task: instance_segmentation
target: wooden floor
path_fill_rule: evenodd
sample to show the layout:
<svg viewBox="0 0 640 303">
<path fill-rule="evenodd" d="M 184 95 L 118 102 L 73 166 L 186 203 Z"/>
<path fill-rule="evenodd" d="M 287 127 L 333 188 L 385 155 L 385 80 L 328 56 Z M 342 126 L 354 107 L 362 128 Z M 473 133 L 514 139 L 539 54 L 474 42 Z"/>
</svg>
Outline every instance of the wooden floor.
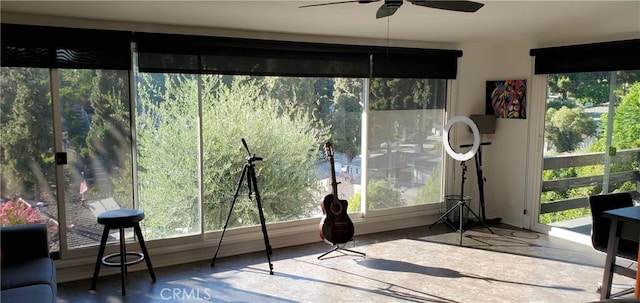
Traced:
<svg viewBox="0 0 640 303">
<path fill-rule="evenodd" d="M 477 226 L 462 234 L 462 245 L 459 245 L 461 235 L 443 224 L 437 224 L 431 231 L 428 226 L 355 237 L 345 248 L 365 253 L 365 257 L 348 252 L 333 252 L 321 260 L 316 258 L 332 247 L 320 242 L 312 244 L 274 250 L 271 258 L 274 274 L 270 275 L 265 251 L 261 252 L 217 259 L 213 268 L 208 261 L 155 269 L 158 280 L 153 284 L 146 270 L 129 273 L 126 296 L 121 296 L 119 275 L 100 277 L 96 291 L 89 291 L 91 280 L 84 280 L 58 284 L 58 302 L 362 302 L 536 302 L 556 302 L 561 303 L 598 301 L 597 285 L 602 279 L 604 255 L 587 246 L 504 225 L 491 226 L 492 233 L 484 226 Z M 633 286 L 633 280 L 620 276 L 614 276 L 614 292 Z"/>
</svg>

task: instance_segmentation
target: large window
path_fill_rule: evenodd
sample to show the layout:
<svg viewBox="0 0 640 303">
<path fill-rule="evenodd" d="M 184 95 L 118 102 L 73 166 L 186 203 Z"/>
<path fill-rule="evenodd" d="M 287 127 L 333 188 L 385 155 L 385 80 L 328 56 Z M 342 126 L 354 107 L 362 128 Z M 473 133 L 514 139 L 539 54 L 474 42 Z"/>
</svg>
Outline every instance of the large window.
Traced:
<svg viewBox="0 0 640 303">
<path fill-rule="evenodd" d="M 58 211 L 56 202 L 54 144 L 49 69 L 1 67 L 0 95 L 0 188 L 1 200 L 0 209 L 2 216 L 1 226 L 46 222 L 49 226 L 51 251 L 58 251 L 60 246 Z"/>
<path fill-rule="evenodd" d="M 362 113 L 365 102 L 364 79 L 299 77 L 160 74 L 142 73 L 139 81 L 137 113 L 137 167 L 140 205 L 147 213 L 146 225 L 154 238 L 199 233 L 201 208 L 206 232 L 220 230 L 224 225 L 235 197 L 235 204 L 228 227 L 252 226 L 259 223 L 256 201 L 243 184 L 235 196 L 247 155 L 240 139 L 245 139 L 251 151 L 264 160 L 255 163 L 261 199 L 267 222 L 280 222 L 321 216 L 319 204 L 323 196 L 331 192 L 330 167 L 322 148 L 324 142 L 331 141 L 335 151 L 334 156 L 339 197 L 349 202 L 349 213 L 362 211 L 363 173 L 361 147 Z M 368 190 L 367 210 L 379 210 L 441 201 L 442 175 L 441 129 L 443 124 L 446 80 L 377 78 L 371 81 L 369 107 Z M 198 161 L 200 145 L 202 149 L 202 161 Z M 198 194 L 201 179 L 202 195 Z M 203 171 L 200 179 L 199 162 Z"/>
<path fill-rule="evenodd" d="M 398 79 L 376 78 L 371 80 L 370 88 L 368 138 L 368 165 L 367 210 L 375 210 L 429 203 L 442 202 L 442 164 L 443 154 L 441 134 L 443 124 L 446 86 L 446 80 L 418 79 Z"/>
<path fill-rule="evenodd" d="M 640 93 L 640 60 L 637 54 L 640 47 L 640 39 L 533 49 L 529 53 L 535 57 L 535 73 L 545 75 L 547 80 L 546 93 L 546 108 L 544 123 L 544 158 L 542 162 L 540 199 L 538 223 L 572 227 L 590 224 L 588 196 L 613 192 L 638 190 L 638 178 L 640 146 L 640 106 L 638 102 Z"/>
<path fill-rule="evenodd" d="M 56 69 L 55 98 L 51 98 L 50 70 L 34 68 L 7 68 L 2 68 L 2 169 L 3 217 L 8 220 L 3 225 L 42 222 L 48 224 L 50 235 L 51 251 L 57 251 L 60 247 L 60 234 L 59 201 L 63 201 L 66 226 L 62 231 L 66 233 L 66 247 L 71 249 L 98 244 L 102 228 L 96 223 L 96 216 L 103 211 L 115 208 L 133 207 L 132 188 L 130 112 L 128 75 L 127 71 L 118 71 L 83 69 Z M 15 207 L 25 207 L 35 215 L 26 217 L 11 214 L 11 203 L 18 203 Z M 60 176 L 56 176 L 56 162 L 65 160 L 64 168 Z M 55 133 L 54 120 L 60 127 L 60 131 Z"/>
<path fill-rule="evenodd" d="M 97 223 L 96 216 L 104 211 L 119 208 L 133 208 L 130 114 L 129 76 L 127 71 L 84 69 L 58 69 L 59 102 L 61 127 L 61 151 L 67 155 L 67 162 L 64 166 L 64 179 L 58 184 L 63 184 L 67 231 L 67 245 L 69 249 L 99 244 L 102 226 Z"/>
<path fill-rule="evenodd" d="M 143 231 L 149 240 L 185 237 L 221 231 L 236 197 L 229 227 L 240 228 L 259 224 L 258 205 L 246 186 L 237 187 L 248 155 L 240 139 L 245 139 L 251 152 L 263 159 L 254 163 L 266 223 L 281 223 L 323 216 L 320 203 L 325 195 L 332 193 L 330 163 L 323 147 L 327 141 L 332 142 L 339 199 L 349 201 L 348 213 L 357 214 L 442 201 L 442 149 L 440 141 L 448 79 L 455 78 L 460 51 L 358 46 L 108 31 L 2 24 L 2 86 L 0 154 L 3 207 L 11 200 L 31 209 L 35 220 L 50 223 L 52 251 L 60 250 L 62 258 L 89 254 L 85 248 L 97 245 L 103 229 L 95 217 L 104 211 L 120 208 L 144 209 Z"/>
<path fill-rule="evenodd" d="M 344 123 L 344 116 L 338 116 L 345 111 L 345 105 L 333 101 L 340 99 L 344 89 L 351 89 L 349 85 L 360 84 L 360 80 L 343 81 L 344 87 L 338 89 L 337 79 L 322 78 L 222 76 L 213 75 L 205 77 L 203 103 L 204 206 L 207 231 L 221 229 L 225 222 L 247 155 L 240 138 L 245 139 L 251 152 L 264 159 L 255 163 L 258 187 L 264 212 L 267 222 L 280 222 L 312 217 L 318 215 L 319 193 L 324 192 L 319 181 L 328 177 L 328 168 L 320 162 L 320 153 L 323 142 L 332 139 L 334 130 L 339 138 L 344 138 L 344 130 L 332 127 Z M 230 227 L 254 225 L 260 223 L 255 198 L 249 200 L 247 186 L 242 186 L 236 201 L 233 215 L 229 223 Z M 351 146 L 334 142 L 344 150 L 358 150 L 360 120 L 357 116 L 353 122 L 356 126 L 350 130 Z M 356 112 L 360 111 L 356 102 Z"/>
<path fill-rule="evenodd" d="M 637 172 L 639 168 L 640 142 L 640 71 L 630 69 L 629 71 L 550 74 L 548 78 L 545 124 L 544 166 L 542 175 L 541 214 L 539 219 L 540 223 L 553 223 L 590 216 L 589 210 L 585 202 L 589 196 L 604 193 L 638 190 Z"/>
</svg>

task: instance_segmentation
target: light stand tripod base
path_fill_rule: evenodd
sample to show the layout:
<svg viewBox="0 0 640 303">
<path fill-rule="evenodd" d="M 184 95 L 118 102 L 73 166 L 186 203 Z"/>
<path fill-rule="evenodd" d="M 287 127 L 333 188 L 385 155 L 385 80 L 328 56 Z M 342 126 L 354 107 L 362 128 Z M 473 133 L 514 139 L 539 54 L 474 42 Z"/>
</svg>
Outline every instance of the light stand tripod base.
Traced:
<svg viewBox="0 0 640 303">
<path fill-rule="evenodd" d="M 482 223 L 490 232 L 491 234 L 495 234 L 480 218 L 462 199 L 452 207 L 440 217 L 434 223 L 430 225 L 429 230 L 436 224 L 441 221 L 445 222 L 450 227 L 455 230 L 457 229 L 460 234 L 460 240 L 459 245 L 462 246 L 462 238 L 463 234 L 466 230 L 464 229 L 463 222 L 464 222 L 463 217 L 464 207 L 479 220 L 478 221 Z M 459 227 L 457 228 L 455 227 L 446 219 L 449 214 L 456 210 L 456 208 L 459 212 Z"/>
<path fill-rule="evenodd" d="M 340 251 L 340 252 L 344 251 L 359 255 L 363 257 L 367 255 L 365 253 L 352 250 L 341 247 L 340 244 L 333 244 L 333 248 L 330 250 L 317 257 L 318 260 L 320 260 L 324 257 L 331 253 Z"/>
<path fill-rule="evenodd" d="M 430 229 L 436 224 L 441 221 L 443 221 L 448 224 L 451 228 L 456 229 L 453 225 L 446 220 L 447 216 L 455 210 L 458 209 L 459 213 L 459 225 L 458 230 L 460 233 L 460 241 L 459 243 L 462 247 L 462 235 L 465 231 L 463 227 L 463 219 L 464 207 L 479 220 L 478 221 L 482 223 L 484 227 L 488 229 L 493 235 L 494 233 L 489 227 L 470 207 L 464 200 L 464 182 L 466 178 L 465 176 L 467 169 L 465 161 L 461 161 L 462 173 L 461 191 L 460 198 L 456 204 L 450 208 L 433 223 L 429 228 Z"/>
</svg>

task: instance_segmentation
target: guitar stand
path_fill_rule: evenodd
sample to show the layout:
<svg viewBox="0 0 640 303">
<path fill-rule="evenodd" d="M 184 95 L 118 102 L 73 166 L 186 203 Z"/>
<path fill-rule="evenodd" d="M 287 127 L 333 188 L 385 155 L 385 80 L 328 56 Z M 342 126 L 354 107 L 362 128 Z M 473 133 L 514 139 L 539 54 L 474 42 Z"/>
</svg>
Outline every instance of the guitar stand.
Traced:
<svg viewBox="0 0 640 303">
<path fill-rule="evenodd" d="M 245 164 L 235 192 L 234 196 L 222 233 L 214 256 L 211 262 L 211 266 L 214 267 L 215 260 L 217 256 L 233 210 L 236 201 L 245 176 L 247 176 L 248 195 L 250 200 L 252 196 L 256 199 L 263 234 L 269 268 L 270 275 L 273 275 L 273 267 L 270 256 L 271 256 L 272 252 L 267 232 L 263 210 L 257 185 L 257 181 L 253 162 L 264 160 L 260 157 L 256 157 L 254 153 L 253 156 L 249 151 L 246 141 L 242 138 L 242 142 L 249 155 L 247 158 L 247 163 Z"/>
<path fill-rule="evenodd" d="M 340 251 L 344 251 L 352 253 L 365 257 L 366 255 L 365 253 L 352 250 L 344 248 L 345 247 L 340 247 L 340 244 L 332 244 L 333 246 L 334 247 L 330 250 L 317 257 L 318 261 L 319 260 L 323 259 L 321 258 L 333 252 Z M 342 243 L 343 245 L 347 243 Z"/>
<path fill-rule="evenodd" d="M 459 218 L 458 216 L 459 224 L 458 230 L 460 233 L 460 240 L 459 245 L 462 246 L 462 235 L 465 231 L 463 225 L 463 212 L 465 208 L 477 218 L 479 222 L 493 234 L 495 234 L 484 221 L 471 209 L 469 205 L 464 202 L 464 195 L 463 195 L 465 179 L 466 179 L 465 175 L 467 170 L 466 162 L 461 160 L 462 173 L 461 190 L 460 199 L 455 205 L 450 208 L 433 223 L 429 228 L 430 229 L 436 224 L 441 221 L 445 222 L 448 225 L 455 230 L 456 228 L 447 220 L 447 216 L 455 210 L 458 209 L 459 211 Z"/>
</svg>

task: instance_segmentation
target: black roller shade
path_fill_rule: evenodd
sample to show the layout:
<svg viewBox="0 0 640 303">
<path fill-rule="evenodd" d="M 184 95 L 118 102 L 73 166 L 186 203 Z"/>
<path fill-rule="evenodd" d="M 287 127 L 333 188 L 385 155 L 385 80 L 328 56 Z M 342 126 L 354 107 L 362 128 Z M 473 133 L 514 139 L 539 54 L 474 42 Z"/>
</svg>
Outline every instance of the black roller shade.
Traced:
<svg viewBox="0 0 640 303">
<path fill-rule="evenodd" d="M 3 23 L 1 27 L 1 43 L 2 47 L 1 60 L 1 66 L 56 68 L 85 68 L 126 70 L 131 69 L 131 32 L 55 27 L 9 24 Z"/>
<path fill-rule="evenodd" d="M 149 33 L 135 33 L 134 39 L 138 48 L 138 65 L 141 72 L 149 72 L 214 73 L 240 75 L 288 76 L 337 77 L 357 77 L 364 78 L 372 76 L 395 78 L 438 78 L 455 79 L 457 71 L 457 59 L 463 52 L 456 50 L 444 50 L 380 47 L 281 41 L 202 36 Z"/>
<path fill-rule="evenodd" d="M 141 72 L 178 72 L 231 74 L 235 75 L 292 76 L 322 76 L 369 77 L 369 56 L 356 46 L 247 39 L 203 36 L 145 33 L 135 33 L 135 39 L 138 49 L 138 65 Z"/>
<path fill-rule="evenodd" d="M 457 59 L 462 56 L 462 51 L 456 50 L 421 49 L 401 48 L 378 48 L 373 51 L 373 56 L 372 73 L 373 77 L 392 78 L 419 78 L 442 79 L 455 79 L 457 74 Z"/>
<path fill-rule="evenodd" d="M 628 40 L 587 44 L 545 48 L 533 49 L 530 50 L 530 55 L 535 57 L 535 74 L 569 73 L 574 72 L 586 72 L 605 71 L 628 70 L 640 69 L 640 39 Z"/>
</svg>

